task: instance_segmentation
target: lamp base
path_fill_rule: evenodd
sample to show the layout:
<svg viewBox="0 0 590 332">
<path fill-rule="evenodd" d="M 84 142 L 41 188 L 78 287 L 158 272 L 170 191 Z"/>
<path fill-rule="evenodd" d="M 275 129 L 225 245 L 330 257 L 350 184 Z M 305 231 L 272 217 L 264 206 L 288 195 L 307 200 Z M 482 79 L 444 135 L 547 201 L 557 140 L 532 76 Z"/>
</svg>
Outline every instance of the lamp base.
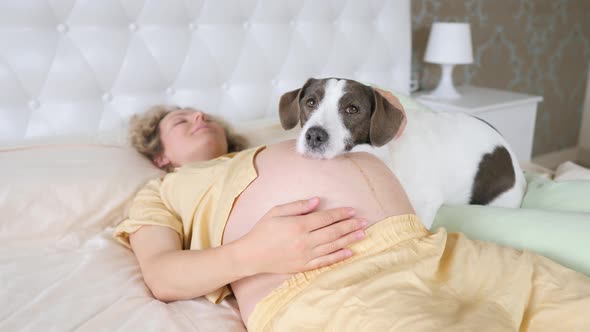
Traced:
<svg viewBox="0 0 590 332">
<path fill-rule="evenodd" d="M 451 64 L 441 64 L 442 70 L 441 75 L 441 79 L 439 83 L 435 89 L 431 93 L 423 95 L 424 98 L 433 99 L 441 99 L 448 100 L 459 99 L 461 96 L 455 88 L 453 84 L 452 77 L 452 72 L 455 65 Z"/>
</svg>

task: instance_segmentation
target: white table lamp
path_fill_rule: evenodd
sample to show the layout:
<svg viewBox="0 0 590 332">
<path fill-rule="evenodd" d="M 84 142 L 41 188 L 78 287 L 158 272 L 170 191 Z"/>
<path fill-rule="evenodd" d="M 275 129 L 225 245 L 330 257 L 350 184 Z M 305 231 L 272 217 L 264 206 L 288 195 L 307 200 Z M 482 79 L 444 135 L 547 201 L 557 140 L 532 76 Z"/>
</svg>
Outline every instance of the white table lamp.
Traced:
<svg viewBox="0 0 590 332">
<path fill-rule="evenodd" d="M 437 87 L 429 94 L 423 97 L 435 99 L 458 99 L 460 95 L 455 88 L 453 84 L 452 73 L 454 66 L 458 64 L 468 64 L 473 63 L 473 55 L 470 26 L 469 23 L 457 23 L 435 22 L 432 26 L 424 58 L 424 62 L 439 64 L 442 66 L 441 79 Z"/>
</svg>

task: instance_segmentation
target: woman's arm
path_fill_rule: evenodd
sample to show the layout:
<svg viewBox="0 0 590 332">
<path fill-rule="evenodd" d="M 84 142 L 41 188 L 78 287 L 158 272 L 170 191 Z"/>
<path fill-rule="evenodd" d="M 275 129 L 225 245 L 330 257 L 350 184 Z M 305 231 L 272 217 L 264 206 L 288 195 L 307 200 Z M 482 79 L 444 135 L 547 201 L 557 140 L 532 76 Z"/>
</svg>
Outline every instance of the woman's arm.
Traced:
<svg viewBox="0 0 590 332">
<path fill-rule="evenodd" d="M 133 250 L 139 262 L 145 282 L 157 299 L 166 302 L 188 299 L 204 295 L 220 287 L 239 276 L 239 268 L 233 261 L 233 250 L 228 245 L 206 250 L 182 250 L 177 232 L 169 228 L 160 226 L 142 226 L 139 230 L 130 235 L 130 242 Z"/>
<path fill-rule="evenodd" d="M 195 298 L 209 293 L 236 280 L 259 273 L 292 273 L 329 265 L 350 257 L 352 252 L 344 247 L 363 238 L 366 221 L 352 218 L 354 211 L 349 208 L 342 208 L 313 212 L 319 204 L 318 198 L 307 201 L 298 201 L 273 208 L 258 222 L 251 232 L 234 242 L 210 249 L 202 250 L 182 250 L 178 234 L 170 228 L 158 226 L 144 226 L 130 235 L 130 244 L 137 257 L 146 283 L 156 298 L 165 302 Z"/>
</svg>

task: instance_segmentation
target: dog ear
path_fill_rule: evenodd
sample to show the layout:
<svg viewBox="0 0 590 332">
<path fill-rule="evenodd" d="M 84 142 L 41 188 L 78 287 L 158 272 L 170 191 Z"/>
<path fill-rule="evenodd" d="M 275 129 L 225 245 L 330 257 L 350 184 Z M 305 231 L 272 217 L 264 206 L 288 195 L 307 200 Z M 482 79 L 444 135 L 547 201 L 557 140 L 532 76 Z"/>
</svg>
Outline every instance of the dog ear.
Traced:
<svg viewBox="0 0 590 332">
<path fill-rule="evenodd" d="M 378 92 L 372 88 L 374 96 L 374 109 L 371 117 L 370 126 L 370 140 L 372 145 L 379 147 L 385 145 L 394 138 L 400 129 L 404 121 L 405 117 L 405 112 L 391 103 Z"/>
<path fill-rule="evenodd" d="M 279 104 L 279 111 L 280 121 L 283 128 L 287 130 L 294 128 L 298 124 L 300 115 L 299 99 L 299 95 L 303 88 L 295 90 L 286 93 L 281 96 Z"/>
<path fill-rule="evenodd" d="M 302 87 L 302 88 L 288 92 L 282 95 L 280 99 L 279 106 L 279 112 L 281 124 L 283 128 L 287 130 L 291 129 L 296 126 L 301 119 L 303 125 L 303 120 L 301 117 L 301 111 L 299 103 L 301 97 L 301 93 L 307 89 L 309 85 L 317 81 L 317 79 L 309 78 Z"/>
</svg>

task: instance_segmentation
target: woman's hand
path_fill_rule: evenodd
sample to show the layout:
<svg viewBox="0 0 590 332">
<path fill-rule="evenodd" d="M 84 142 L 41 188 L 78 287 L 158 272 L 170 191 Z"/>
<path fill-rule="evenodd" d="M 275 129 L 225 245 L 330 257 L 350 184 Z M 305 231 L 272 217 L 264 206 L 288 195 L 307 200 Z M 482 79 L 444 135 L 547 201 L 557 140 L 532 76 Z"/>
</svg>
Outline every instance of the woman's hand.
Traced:
<svg viewBox="0 0 590 332">
<path fill-rule="evenodd" d="M 364 238 L 364 229 L 368 223 L 364 220 L 353 217 L 355 211 L 351 208 L 339 208 L 313 212 L 319 206 L 319 198 L 309 199 L 276 206 L 266 213 L 250 232 L 239 240 L 239 249 L 248 269 L 247 276 L 262 273 L 294 273 L 326 266 L 343 260 L 352 256 L 352 252 L 347 246 Z"/>
</svg>

